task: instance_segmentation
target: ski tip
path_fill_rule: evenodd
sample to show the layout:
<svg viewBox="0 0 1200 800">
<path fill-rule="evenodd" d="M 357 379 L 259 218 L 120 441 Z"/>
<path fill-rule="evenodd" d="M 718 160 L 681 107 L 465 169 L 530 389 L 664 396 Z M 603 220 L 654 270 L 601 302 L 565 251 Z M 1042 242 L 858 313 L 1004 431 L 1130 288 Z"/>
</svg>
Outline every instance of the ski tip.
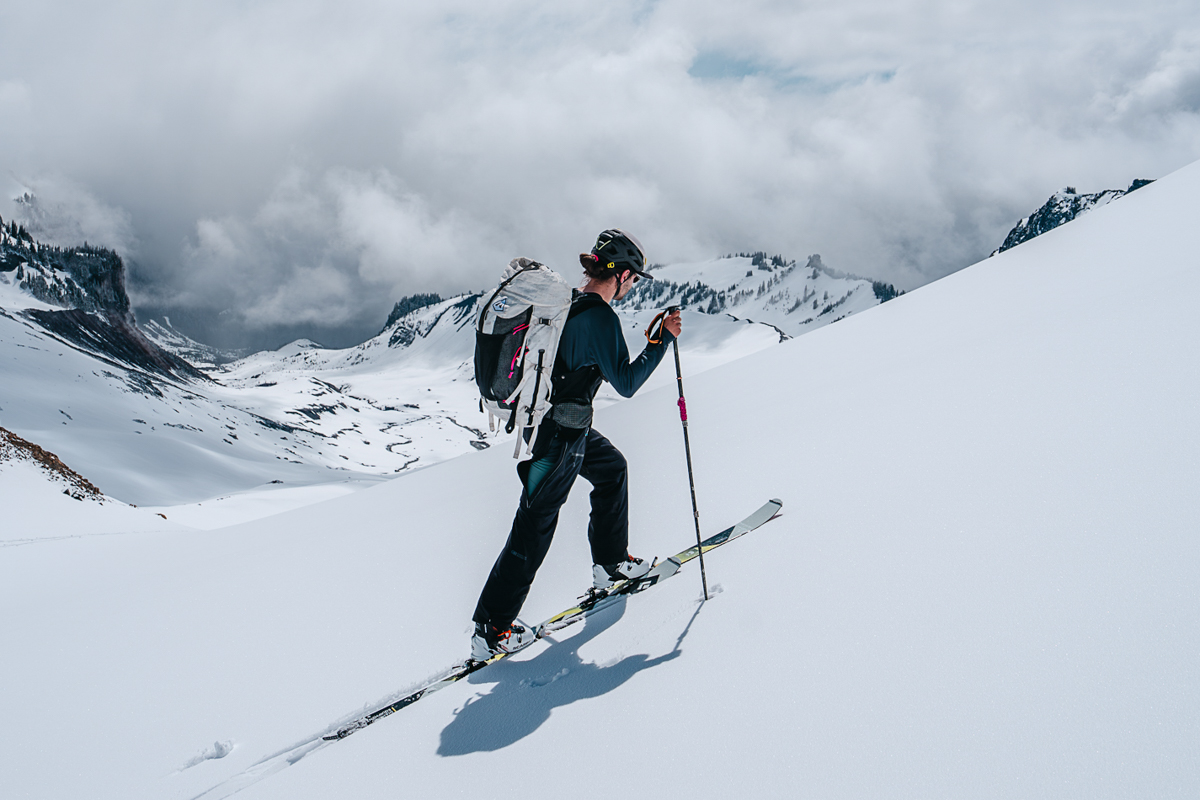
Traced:
<svg viewBox="0 0 1200 800">
<path fill-rule="evenodd" d="M 774 498 L 769 501 L 770 502 L 782 508 L 783 504 L 782 500 L 777 498 Z"/>
</svg>

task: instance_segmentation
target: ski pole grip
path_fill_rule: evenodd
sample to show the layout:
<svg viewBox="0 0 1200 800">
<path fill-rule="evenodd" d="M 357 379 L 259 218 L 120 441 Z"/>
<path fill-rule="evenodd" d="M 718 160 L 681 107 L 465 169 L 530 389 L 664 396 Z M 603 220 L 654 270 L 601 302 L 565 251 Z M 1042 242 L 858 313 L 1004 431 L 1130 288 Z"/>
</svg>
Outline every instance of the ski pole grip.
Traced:
<svg viewBox="0 0 1200 800">
<path fill-rule="evenodd" d="M 685 424 L 687 421 L 687 416 L 686 403 L 685 398 L 681 396 L 678 400 L 678 404 L 680 412 L 681 419 Z"/>
</svg>

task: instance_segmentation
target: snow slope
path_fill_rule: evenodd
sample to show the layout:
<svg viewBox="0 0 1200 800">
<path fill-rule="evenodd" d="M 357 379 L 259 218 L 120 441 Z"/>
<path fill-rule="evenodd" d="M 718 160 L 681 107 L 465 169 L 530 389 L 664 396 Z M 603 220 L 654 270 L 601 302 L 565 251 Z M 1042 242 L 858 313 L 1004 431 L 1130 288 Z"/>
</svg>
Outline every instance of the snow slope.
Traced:
<svg viewBox="0 0 1200 800">
<path fill-rule="evenodd" d="M 689 379 L 687 387 L 701 521 L 712 531 L 779 495 L 785 515 L 708 559 L 714 599 L 701 605 L 695 565 L 654 590 L 331 746 L 314 748 L 318 736 L 359 710 L 396 696 L 466 653 L 470 609 L 509 525 L 518 487 L 504 447 L 473 454 L 327 502 L 214 532 L 86 537 L 0 549 L 0 686 L 0 772 L 7 797 L 212 798 L 444 797 L 609 797 L 624 780 L 652 797 L 955 798 L 1190 798 L 1200 795 L 1200 553 L 1198 371 L 1200 324 L 1194 311 L 1200 232 L 1191 217 L 1200 197 L 1200 162 L 1034 240 L 873 310 Z M 691 538 L 690 506 L 672 386 L 599 410 L 596 424 L 624 450 L 631 464 L 634 552 L 670 554 Z M 563 509 L 558 536 L 525 608 L 534 621 L 562 608 L 588 580 L 586 486 Z M 1159 291 L 1128 292 L 1130 281 Z"/>
<path fill-rule="evenodd" d="M 145 531 L 169 532 L 187 529 L 157 513 L 129 506 L 104 495 L 54 456 L 0 427 L 0 484 L 3 488 L 3 504 L 0 508 L 0 547 L 12 547 L 55 539 Z"/>
</svg>

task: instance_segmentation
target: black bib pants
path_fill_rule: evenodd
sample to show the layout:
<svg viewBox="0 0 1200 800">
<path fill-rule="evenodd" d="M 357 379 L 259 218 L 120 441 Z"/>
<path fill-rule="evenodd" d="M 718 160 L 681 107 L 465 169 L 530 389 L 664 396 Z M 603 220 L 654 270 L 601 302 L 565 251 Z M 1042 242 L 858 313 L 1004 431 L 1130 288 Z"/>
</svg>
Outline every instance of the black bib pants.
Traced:
<svg viewBox="0 0 1200 800">
<path fill-rule="evenodd" d="M 613 564 L 626 559 L 628 544 L 628 484 L 626 459 L 609 440 L 594 430 L 564 428 L 548 418 L 542 422 L 531 460 L 518 464 L 517 469 L 524 486 L 507 543 L 492 568 L 473 615 L 474 621 L 504 627 L 515 619 L 527 596 L 535 576 L 548 551 L 557 525 L 559 513 L 577 476 L 581 476 L 594 486 L 590 495 L 591 511 L 588 533 L 593 562 L 597 564 Z M 535 462 L 551 466 L 530 493 L 529 472 Z"/>
</svg>

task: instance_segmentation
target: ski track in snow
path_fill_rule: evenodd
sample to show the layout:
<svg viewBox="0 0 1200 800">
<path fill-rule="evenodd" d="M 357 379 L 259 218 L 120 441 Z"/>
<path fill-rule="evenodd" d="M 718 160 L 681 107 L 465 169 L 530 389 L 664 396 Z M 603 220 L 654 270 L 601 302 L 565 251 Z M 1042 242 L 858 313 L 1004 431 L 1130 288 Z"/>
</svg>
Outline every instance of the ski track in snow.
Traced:
<svg viewBox="0 0 1200 800">
<path fill-rule="evenodd" d="M 292 765 L 332 743 L 321 739 L 322 734 L 318 735 L 261 761 L 206 791 L 194 796 L 191 800 L 220 800 L 227 798 Z"/>
<path fill-rule="evenodd" d="M 460 666 L 456 663 L 430 675 L 425 679 L 412 684 L 407 688 L 392 693 L 373 703 L 366 703 L 358 710 L 345 715 L 318 732 L 263 758 L 249 767 L 194 797 L 190 800 L 218 800 L 229 797 L 294 764 L 329 745 L 336 744 L 338 740 L 327 740 L 323 738 L 367 714 L 391 704 L 448 675 Z"/>
<path fill-rule="evenodd" d="M 0 548 L 13 547 L 18 547 L 71 540 L 90 539 L 103 537 L 122 536 L 138 534 L 178 534 L 178 529 L 164 529 L 158 530 L 148 529 L 146 530 L 115 531 L 92 533 L 72 534 L 23 539 L 8 539 L 0 540 Z"/>
<path fill-rule="evenodd" d="M 232 741 L 217 741 L 210 747 L 202 751 L 188 761 L 176 771 L 176 774 L 184 771 L 210 760 L 218 760 L 227 756 L 232 753 L 236 746 Z"/>
</svg>

